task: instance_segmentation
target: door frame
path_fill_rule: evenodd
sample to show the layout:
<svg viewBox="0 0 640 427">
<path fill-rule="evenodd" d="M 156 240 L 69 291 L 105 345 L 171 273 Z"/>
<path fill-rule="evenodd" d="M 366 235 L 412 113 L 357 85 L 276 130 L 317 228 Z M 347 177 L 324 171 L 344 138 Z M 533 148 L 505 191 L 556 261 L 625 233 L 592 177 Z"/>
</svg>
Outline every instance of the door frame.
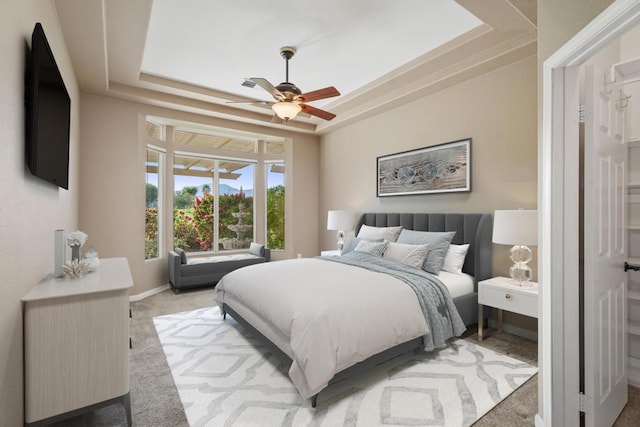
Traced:
<svg viewBox="0 0 640 427">
<path fill-rule="evenodd" d="M 538 169 L 539 243 L 539 267 L 540 289 L 538 326 L 539 334 L 539 405 L 535 426 L 579 426 L 579 366 L 576 362 L 579 358 L 579 240 L 580 236 L 579 223 L 579 151 L 578 128 L 579 106 L 579 66 L 609 43 L 640 23 L 640 0 L 617 0 L 543 63 L 542 124 L 538 148 Z"/>
</svg>

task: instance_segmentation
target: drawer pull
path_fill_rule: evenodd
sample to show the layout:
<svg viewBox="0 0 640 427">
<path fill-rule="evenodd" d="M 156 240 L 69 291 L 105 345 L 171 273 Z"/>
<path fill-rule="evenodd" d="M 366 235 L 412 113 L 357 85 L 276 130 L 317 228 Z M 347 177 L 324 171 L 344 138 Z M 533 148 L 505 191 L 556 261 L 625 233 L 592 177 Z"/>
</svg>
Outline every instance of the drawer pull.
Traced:
<svg viewBox="0 0 640 427">
<path fill-rule="evenodd" d="M 506 293 L 508 294 L 505 294 L 505 298 L 508 300 L 511 300 L 512 299 L 512 295 L 510 293 Z"/>
</svg>

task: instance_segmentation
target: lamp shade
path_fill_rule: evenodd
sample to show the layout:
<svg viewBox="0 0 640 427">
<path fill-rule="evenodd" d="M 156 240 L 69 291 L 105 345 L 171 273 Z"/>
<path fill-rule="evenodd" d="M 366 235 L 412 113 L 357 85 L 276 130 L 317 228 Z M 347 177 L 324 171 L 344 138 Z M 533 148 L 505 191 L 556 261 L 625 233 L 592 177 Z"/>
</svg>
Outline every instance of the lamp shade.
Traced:
<svg viewBox="0 0 640 427">
<path fill-rule="evenodd" d="M 272 104 L 272 109 L 281 119 L 285 120 L 289 120 L 295 118 L 297 114 L 303 109 L 297 103 L 290 101 L 280 101 Z"/>
<path fill-rule="evenodd" d="M 351 211 L 339 210 L 328 210 L 327 226 L 327 230 L 353 230 L 354 215 Z"/>
<path fill-rule="evenodd" d="M 538 231 L 537 210 L 496 210 L 494 214 L 493 236 L 492 239 L 493 243 L 511 245 L 535 246 L 538 242 Z"/>
</svg>

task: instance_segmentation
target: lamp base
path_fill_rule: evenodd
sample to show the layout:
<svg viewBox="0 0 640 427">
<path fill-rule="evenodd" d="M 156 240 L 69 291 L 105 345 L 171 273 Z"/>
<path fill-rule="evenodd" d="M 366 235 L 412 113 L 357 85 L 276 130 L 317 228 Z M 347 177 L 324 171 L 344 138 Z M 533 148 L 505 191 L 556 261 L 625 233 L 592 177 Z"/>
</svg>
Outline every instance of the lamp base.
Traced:
<svg viewBox="0 0 640 427">
<path fill-rule="evenodd" d="M 514 263 L 509 269 L 510 277 L 520 286 L 530 286 L 529 282 L 532 280 L 533 275 L 533 271 L 527 264 L 532 258 L 532 252 L 527 246 L 521 245 L 514 245 L 510 251 L 510 258 Z"/>
<path fill-rule="evenodd" d="M 524 286 L 522 287 L 530 286 L 530 282 L 532 278 L 532 270 L 529 266 L 524 263 L 517 263 L 510 267 L 509 273 L 512 279 L 519 286 Z"/>
<path fill-rule="evenodd" d="M 344 236 L 345 234 L 343 230 L 339 230 L 337 233 L 337 248 L 341 254 L 344 246 Z"/>
</svg>

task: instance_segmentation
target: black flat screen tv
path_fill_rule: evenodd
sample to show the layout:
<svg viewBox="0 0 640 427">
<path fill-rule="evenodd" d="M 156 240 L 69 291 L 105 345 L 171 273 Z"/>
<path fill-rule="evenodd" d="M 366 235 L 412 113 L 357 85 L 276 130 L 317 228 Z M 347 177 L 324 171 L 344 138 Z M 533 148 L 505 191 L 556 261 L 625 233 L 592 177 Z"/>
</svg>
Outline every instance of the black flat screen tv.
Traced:
<svg viewBox="0 0 640 427">
<path fill-rule="evenodd" d="M 32 174 L 65 189 L 68 189 L 70 116 L 71 101 L 63 80 L 50 47 L 40 23 L 37 23 L 32 34 L 31 51 L 27 61 L 26 80 L 26 154 L 28 166 Z"/>
</svg>

